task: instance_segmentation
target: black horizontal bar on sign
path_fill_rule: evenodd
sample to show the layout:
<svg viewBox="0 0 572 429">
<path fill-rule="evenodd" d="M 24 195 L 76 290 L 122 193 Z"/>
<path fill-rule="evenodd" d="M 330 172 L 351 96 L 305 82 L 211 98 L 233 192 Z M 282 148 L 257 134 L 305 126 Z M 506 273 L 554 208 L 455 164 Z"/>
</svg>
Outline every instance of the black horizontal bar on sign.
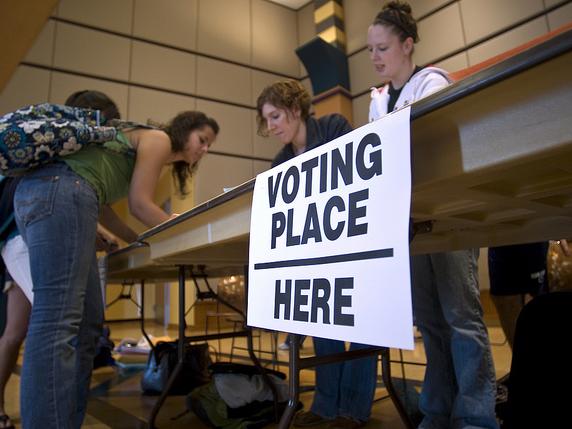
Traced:
<svg viewBox="0 0 572 429">
<path fill-rule="evenodd" d="M 320 265 L 343 262 L 347 262 L 392 257 L 394 256 L 393 248 L 388 248 L 369 251 L 320 257 L 289 260 L 260 263 L 254 265 L 255 270 L 302 266 Z"/>
</svg>

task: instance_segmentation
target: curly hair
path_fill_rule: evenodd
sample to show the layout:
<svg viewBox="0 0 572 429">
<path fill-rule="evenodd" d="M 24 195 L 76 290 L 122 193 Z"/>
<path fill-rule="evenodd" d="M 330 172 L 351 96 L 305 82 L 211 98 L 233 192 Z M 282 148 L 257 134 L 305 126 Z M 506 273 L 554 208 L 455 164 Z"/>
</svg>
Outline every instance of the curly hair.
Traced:
<svg viewBox="0 0 572 429">
<path fill-rule="evenodd" d="M 99 110 L 103 116 L 102 121 L 103 124 L 112 119 L 120 119 L 120 114 L 117 106 L 114 101 L 105 94 L 96 90 L 82 90 L 72 93 L 66 100 L 64 105 L 75 107 L 94 109 Z"/>
<path fill-rule="evenodd" d="M 410 36 L 416 44 L 419 40 L 416 20 L 413 18 L 411 6 L 406 2 L 395 0 L 387 3 L 383 6 L 382 10 L 378 13 L 373 22 L 373 25 L 382 25 L 391 27 L 402 42 Z"/>
<path fill-rule="evenodd" d="M 268 133 L 266 122 L 262 114 L 262 108 L 267 102 L 277 108 L 284 109 L 289 113 L 299 109 L 301 117 L 305 122 L 310 116 L 311 99 L 310 95 L 301 83 L 295 80 L 284 80 L 272 84 L 264 88 L 257 100 L 257 131 L 259 135 L 266 137 Z"/>
<path fill-rule="evenodd" d="M 219 124 L 212 118 L 207 116 L 203 113 L 198 111 L 184 111 L 175 116 L 163 129 L 168 135 L 171 141 L 171 148 L 172 152 L 182 152 L 191 132 L 195 130 L 201 129 L 206 126 L 210 127 L 216 136 L 219 131 Z M 196 169 L 198 163 L 191 165 L 184 161 L 175 161 L 172 166 L 172 174 L 177 186 L 178 192 L 183 196 L 188 195 L 187 186 L 187 181 Z"/>
</svg>

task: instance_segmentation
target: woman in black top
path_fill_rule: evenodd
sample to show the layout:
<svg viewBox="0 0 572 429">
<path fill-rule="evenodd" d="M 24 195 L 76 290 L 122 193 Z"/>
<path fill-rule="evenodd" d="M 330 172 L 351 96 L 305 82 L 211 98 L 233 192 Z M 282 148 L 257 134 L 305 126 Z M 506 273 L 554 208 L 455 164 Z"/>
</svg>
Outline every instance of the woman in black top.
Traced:
<svg viewBox="0 0 572 429">
<path fill-rule="evenodd" d="M 326 143 L 351 131 L 351 126 L 345 118 L 338 114 L 327 115 L 317 119 L 310 116 L 311 97 L 299 82 L 291 80 L 274 83 L 263 90 L 257 101 L 257 111 L 258 133 L 263 136 L 272 136 L 280 140 L 285 146 L 274 158 L 272 166 L 276 166 L 300 154 Z M 374 356 L 345 362 L 316 366 L 316 388 L 311 410 L 299 413 L 294 420 L 294 426 L 303 427 L 333 421 L 331 427 L 361 427 L 369 420 L 376 382 L 376 361 Z M 345 342 L 330 339 L 314 338 L 315 355 L 328 355 L 345 351 Z M 350 350 L 369 347 L 361 344 L 351 343 Z"/>
</svg>

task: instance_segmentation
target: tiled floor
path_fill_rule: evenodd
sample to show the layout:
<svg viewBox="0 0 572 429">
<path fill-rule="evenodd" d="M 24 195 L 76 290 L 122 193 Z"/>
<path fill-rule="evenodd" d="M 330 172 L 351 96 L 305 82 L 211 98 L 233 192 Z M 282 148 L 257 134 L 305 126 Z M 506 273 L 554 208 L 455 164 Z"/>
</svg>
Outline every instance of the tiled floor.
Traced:
<svg viewBox="0 0 572 429">
<path fill-rule="evenodd" d="M 141 395 L 140 388 L 141 365 L 130 364 L 122 368 L 102 368 L 95 371 L 92 382 L 92 394 L 88 408 L 88 414 L 83 427 L 92 429 L 115 428 L 146 428 L 145 422 L 156 398 Z M 187 428 L 199 429 L 208 428 L 192 413 L 188 413 L 174 421 L 173 418 L 185 410 L 184 397 L 170 397 L 164 406 L 157 421 L 157 427 L 170 429 Z M 386 399 L 386 390 L 380 386 L 376 392 L 376 400 L 373 405 L 371 419 L 366 428 L 400 429 L 405 427 L 402 423 L 397 412 L 390 399 Z M 507 373 L 510 365 L 511 354 L 502 332 L 496 324 L 494 315 L 488 314 L 487 318 L 497 376 L 501 377 Z M 15 374 L 11 379 L 7 388 L 7 411 L 19 428 L 19 408 L 18 404 L 19 388 L 19 377 Z M 140 337 L 137 323 L 131 322 L 115 323 L 111 325 L 111 335 L 116 344 L 124 337 Z M 405 376 L 417 390 L 423 377 L 424 366 L 409 364 L 405 366 Z M 405 361 L 423 364 L 425 358 L 422 342 L 417 339 L 415 350 L 402 352 Z M 313 385 L 314 375 L 313 371 L 302 371 L 302 385 Z M 156 326 L 149 331 L 155 335 L 166 335 L 177 336 L 175 331 L 166 332 Z M 307 408 L 312 400 L 312 391 L 301 394 L 301 400 Z M 400 363 L 392 363 L 392 373 L 393 377 L 401 377 L 402 373 Z M 228 353 L 230 346 L 230 340 L 222 340 L 222 353 Z M 307 341 L 302 354 L 311 354 L 311 341 Z M 280 361 L 287 361 L 288 353 L 280 351 L 279 356 Z M 396 350 L 392 350 L 392 360 L 399 360 L 399 352 Z M 287 367 L 281 367 L 280 371 L 287 372 Z M 211 346 L 218 347 L 218 343 L 214 341 Z M 270 341 L 265 337 L 265 343 Z"/>
</svg>

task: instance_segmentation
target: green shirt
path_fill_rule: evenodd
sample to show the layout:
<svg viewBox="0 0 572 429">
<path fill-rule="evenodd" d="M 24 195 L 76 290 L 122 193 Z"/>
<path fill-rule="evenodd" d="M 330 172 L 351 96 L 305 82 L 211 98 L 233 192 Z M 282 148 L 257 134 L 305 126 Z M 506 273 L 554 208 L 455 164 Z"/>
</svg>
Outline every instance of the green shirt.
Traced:
<svg viewBox="0 0 572 429">
<path fill-rule="evenodd" d="M 73 154 L 63 157 L 62 160 L 76 173 L 85 179 L 96 191 L 100 205 L 110 204 L 127 196 L 135 162 L 135 152 L 126 136 L 122 132 L 118 132 L 116 140 L 110 141 L 103 144 L 93 144 L 85 147 Z"/>
</svg>

